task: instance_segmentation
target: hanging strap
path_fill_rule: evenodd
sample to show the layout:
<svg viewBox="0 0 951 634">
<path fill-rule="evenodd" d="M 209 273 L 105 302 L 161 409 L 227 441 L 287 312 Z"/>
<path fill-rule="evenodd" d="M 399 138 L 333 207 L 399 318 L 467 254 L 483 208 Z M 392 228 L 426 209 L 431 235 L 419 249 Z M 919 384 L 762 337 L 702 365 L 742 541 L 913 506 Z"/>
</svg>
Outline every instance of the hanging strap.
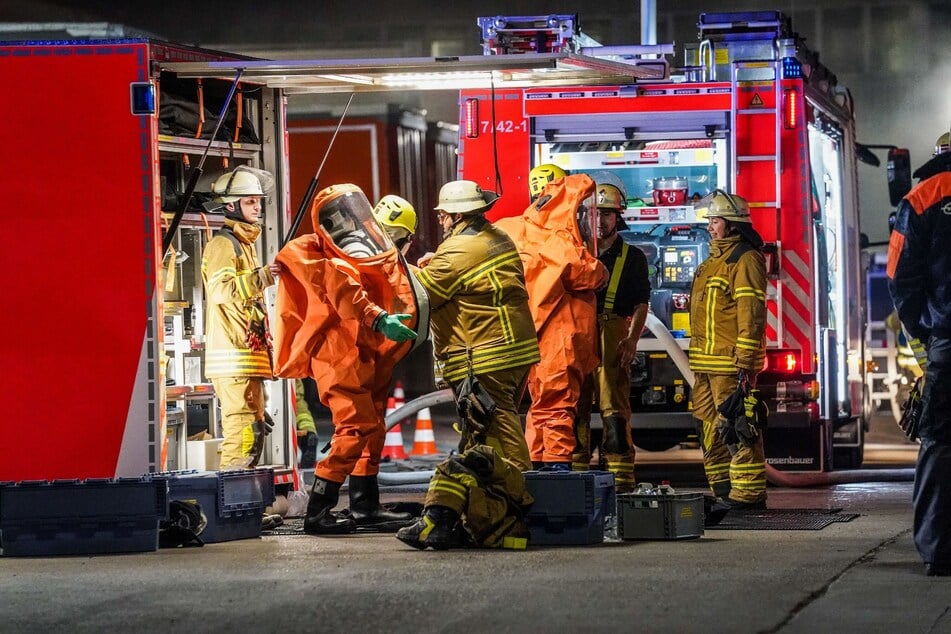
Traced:
<svg viewBox="0 0 951 634">
<path fill-rule="evenodd" d="M 202 133 L 203 126 L 205 122 L 204 95 L 202 79 L 198 78 L 197 83 L 198 111 L 199 120 L 196 131 L 195 138 L 200 138 Z"/>
<path fill-rule="evenodd" d="M 236 117 L 235 128 L 233 138 L 234 143 L 238 143 L 242 124 L 243 112 L 243 95 L 240 91 L 240 84 L 238 84 L 238 89 L 235 96 L 236 108 Z"/>
</svg>

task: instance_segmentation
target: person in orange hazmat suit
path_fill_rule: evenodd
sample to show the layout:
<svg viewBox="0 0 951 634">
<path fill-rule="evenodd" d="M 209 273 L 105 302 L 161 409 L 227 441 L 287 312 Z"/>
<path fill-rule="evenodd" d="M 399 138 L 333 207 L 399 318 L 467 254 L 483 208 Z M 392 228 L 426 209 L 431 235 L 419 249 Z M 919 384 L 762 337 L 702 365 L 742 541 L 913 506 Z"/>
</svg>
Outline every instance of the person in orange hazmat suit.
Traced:
<svg viewBox="0 0 951 634">
<path fill-rule="evenodd" d="M 534 468 L 570 471 L 575 442 L 573 427 L 584 378 L 598 366 L 596 290 L 607 283 L 608 271 L 593 253 L 596 185 L 585 173 L 558 178 L 548 183 L 521 216 L 500 219 L 494 223 L 509 234 L 516 246 L 523 263 L 531 313 L 538 335 L 541 361 L 530 369 L 528 387 L 532 402 L 526 418 L 526 437 Z"/>
<path fill-rule="evenodd" d="M 288 378 L 314 377 L 321 402 L 331 409 L 334 428 L 329 454 L 317 464 L 303 529 L 310 534 L 336 534 L 352 532 L 358 528 L 392 532 L 415 519 L 408 513 L 395 512 L 380 506 L 377 477 L 385 438 L 385 404 L 394 365 L 410 351 L 419 315 L 414 285 L 391 240 L 372 215 L 372 206 L 358 186 L 347 184 L 330 186 L 316 194 L 310 210 L 316 232 L 291 240 L 275 258 L 283 269 L 276 302 L 275 355 L 276 375 Z M 334 513 L 341 485 L 349 475 L 350 516 Z"/>
</svg>

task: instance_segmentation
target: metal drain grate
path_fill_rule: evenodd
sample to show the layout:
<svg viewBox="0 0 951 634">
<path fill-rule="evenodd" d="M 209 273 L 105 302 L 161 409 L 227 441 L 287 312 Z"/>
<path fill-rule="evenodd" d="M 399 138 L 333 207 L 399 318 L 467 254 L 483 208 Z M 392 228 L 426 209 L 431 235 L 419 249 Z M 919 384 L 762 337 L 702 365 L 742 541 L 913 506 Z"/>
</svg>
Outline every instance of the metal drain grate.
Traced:
<svg viewBox="0 0 951 634">
<path fill-rule="evenodd" d="M 769 509 L 754 511 L 730 511 L 718 525 L 706 527 L 706 530 L 820 530 L 833 523 L 850 521 L 860 515 L 855 513 L 841 513 L 839 509 Z"/>
<path fill-rule="evenodd" d="M 304 518 L 285 518 L 283 524 L 270 530 L 262 530 L 261 537 L 276 536 L 304 536 L 303 527 Z"/>
</svg>

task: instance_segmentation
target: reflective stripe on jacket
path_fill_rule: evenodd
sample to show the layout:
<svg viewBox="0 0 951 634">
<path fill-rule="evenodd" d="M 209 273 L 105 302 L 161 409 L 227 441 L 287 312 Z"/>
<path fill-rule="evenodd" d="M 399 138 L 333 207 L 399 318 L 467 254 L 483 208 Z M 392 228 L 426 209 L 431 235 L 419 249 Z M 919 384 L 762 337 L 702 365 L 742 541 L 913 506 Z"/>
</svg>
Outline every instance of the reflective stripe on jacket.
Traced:
<svg viewBox="0 0 951 634">
<path fill-rule="evenodd" d="M 691 291 L 691 326 L 692 336 L 689 351 L 689 364 L 692 371 L 718 374 L 729 374 L 741 369 L 757 372 L 763 369 L 765 360 L 766 288 L 765 260 L 762 254 L 737 235 L 711 241 L 709 258 L 698 267 Z"/>
<path fill-rule="evenodd" d="M 259 267 L 254 243 L 260 233 L 260 226 L 226 220 L 226 226 L 207 243 L 202 261 L 202 275 L 205 286 L 208 312 L 206 329 L 205 374 L 208 378 L 243 376 L 269 378 L 273 376 L 267 336 L 253 349 L 249 348 L 248 335 L 252 319 L 260 332 L 265 332 L 267 327 L 263 293 L 275 281 L 267 267 Z M 221 232 L 233 233 L 235 241 Z"/>
<path fill-rule="evenodd" d="M 478 374 L 536 363 L 540 359 L 536 333 L 529 307 L 521 260 L 511 239 L 481 216 L 463 219 L 440 245 L 432 259 L 425 268 L 418 270 L 418 278 L 429 294 L 431 307 L 431 326 L 437 374 L 447 381 L 459 380 L 467 375 L 467 350 L 471 350 L 473 373 Z"/>
</svg>

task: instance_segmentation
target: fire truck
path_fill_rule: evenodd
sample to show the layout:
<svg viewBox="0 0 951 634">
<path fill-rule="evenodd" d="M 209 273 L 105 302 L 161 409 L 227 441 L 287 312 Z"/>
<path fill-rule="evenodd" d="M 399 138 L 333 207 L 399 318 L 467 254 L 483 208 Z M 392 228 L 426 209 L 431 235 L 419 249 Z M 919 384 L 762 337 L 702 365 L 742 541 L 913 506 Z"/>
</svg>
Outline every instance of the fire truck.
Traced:
<svg viewBox="0 0 951 634">
<path fill-rule="evenodd" d="M 853 103 L 849 92 L 805 45 L 787 17 L 777 12 L 700 14 L 698 41 L 685 46 L 683 67 L 671 68 L 667 60 L 673 46 L 600 46 L 578 30 L 576 16 L 480 17 L 483 54 L 532 56 L 566 50 L 638 66 L 658 73 L 632 84 L 467 90 L 460 92 L 460 175 L 503 195 L 492 211 L 496 217 L 520 214 L 529 204 L 527 178 L 532 166 L 551 162 L 569 171 L 621 183 L 627 198 L 623 238 L 647 254 L 652 284 L 650 330 L 641 340 L 631 382 L 632 428 L 636 445 L 661 451 L 687 439 L 696 432 L 690 409 L 691 374 L 685 360 L 690 338 L 690 289 L 695 267 L 707 257 L 709 236 L 689 202 L 720 188 L 748 199 L 754 226 L 765 240 L 768 272 L 767 367 L 757 382 L 771 409 L 766 439 L 767 462 L 781 471 L 816 471 L 861 465 L 870 404 L 865 378 L 865 289 L 860 244 Z"/>
</svg>

